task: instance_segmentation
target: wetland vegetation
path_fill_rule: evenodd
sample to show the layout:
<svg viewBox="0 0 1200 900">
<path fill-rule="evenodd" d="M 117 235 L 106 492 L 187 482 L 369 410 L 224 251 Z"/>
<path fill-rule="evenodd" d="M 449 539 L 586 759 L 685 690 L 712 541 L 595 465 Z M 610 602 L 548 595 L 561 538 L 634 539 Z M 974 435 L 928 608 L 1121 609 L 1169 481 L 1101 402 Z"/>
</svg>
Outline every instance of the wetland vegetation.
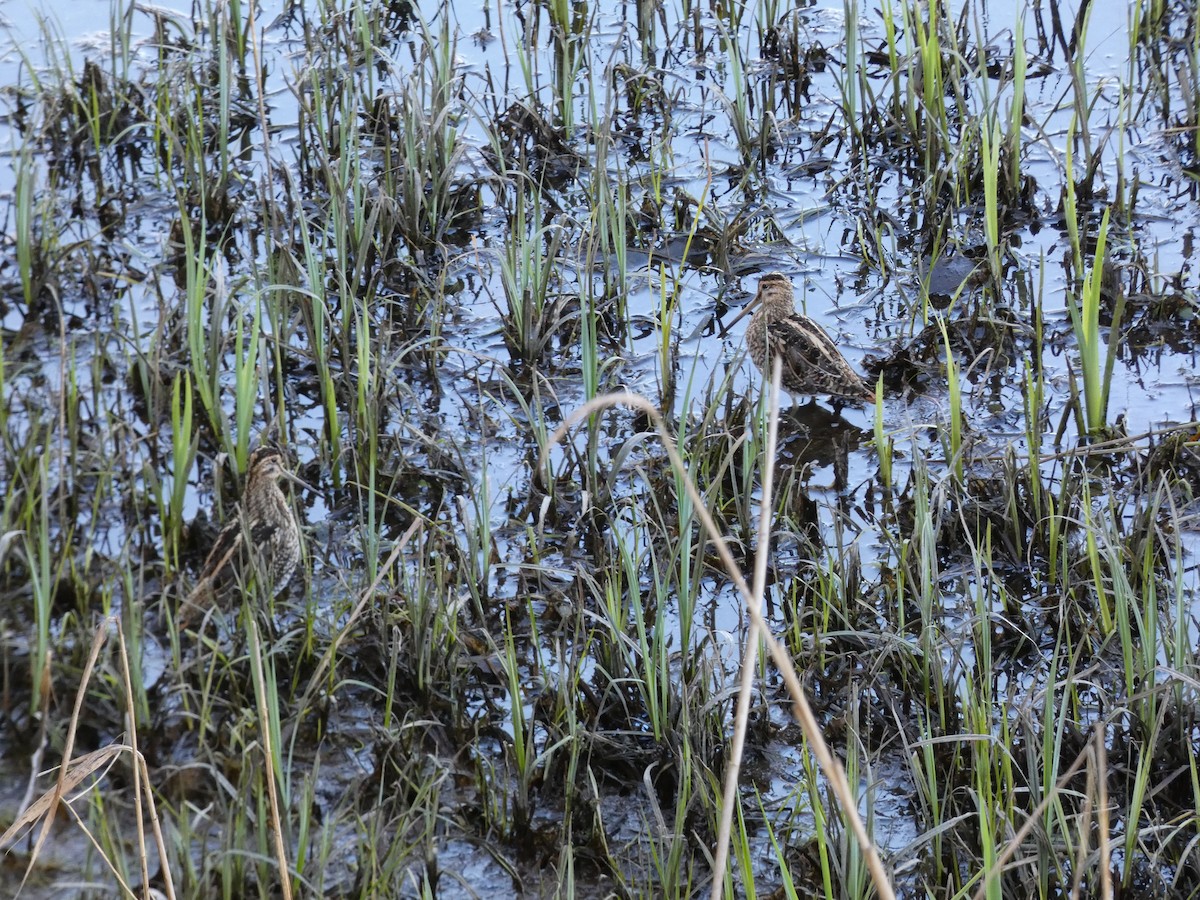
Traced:
<svg viewBox="0 0 1200 900">
<path fill-rule="evenodd" d="M 60 897 L 1191 897 L 1200 893 L 1196 355 L 1200 148 L 1200 9 L 1186 2 L 988 4 L 979 0 L 693 0 L 423 4 L 401 0 L 196 0 L 177 9 L 117 1 L 85 42 L 64 8 L 11 28 L 0 129 L 7 139 L 0 260 L 0 827 L 0 893 Z M 259 445 L 279 445 L 306 486 L 285 485 L 306 535 L 299 577 L 279 596 L 252 581 L 201 617 L 179 611 Z M 878 389 L 874 409 L 781 401 L 746 361 L 736 314 L 771 270 L 789 277 L 802 305 Z"/>
</svg>

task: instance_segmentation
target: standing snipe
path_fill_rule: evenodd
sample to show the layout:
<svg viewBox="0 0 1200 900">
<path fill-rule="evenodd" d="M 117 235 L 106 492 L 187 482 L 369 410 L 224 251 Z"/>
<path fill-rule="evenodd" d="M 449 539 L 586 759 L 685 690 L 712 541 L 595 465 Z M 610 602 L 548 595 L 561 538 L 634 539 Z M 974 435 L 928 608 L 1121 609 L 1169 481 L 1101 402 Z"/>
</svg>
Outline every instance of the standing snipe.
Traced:
<svg viewBox="0 0 1200 900">
<path fill-rule="evenodd" d="M 770 378 L 773 358 L 781 358 L 781 387 L 793 395 L 824 395 L 862 403 L 875 401 L 875 393 L 844 358 L 826 332 L 816 323 L 796 310 L 792 284 L 783 274 L 777 272 L 763 275 L 759 282 L 757 294 L 746 309 L 757 307 L 746 329 L 746 341 L 750 357 L 766 378 Z"/>
<path fill-rule="evenodd" d="M 234 581 L 245 584 L 254 574 L 260 588 L 268 588 L 274 595 L 286 588 L 295 571 L 301 556 L 301 531 L 279 483 L 280 479 L 287 479 L 303 486 L 308 486 L 285 467 L 283 453 L 272 447 L 260 447 L 251 454 L 245 487 L 235 515 L 223 527 L 205 561 L 198 581 L 180 609 L 179 622 L 185 627 L 194 611 L 212 604 L 223 587 Z"/>
</svg>

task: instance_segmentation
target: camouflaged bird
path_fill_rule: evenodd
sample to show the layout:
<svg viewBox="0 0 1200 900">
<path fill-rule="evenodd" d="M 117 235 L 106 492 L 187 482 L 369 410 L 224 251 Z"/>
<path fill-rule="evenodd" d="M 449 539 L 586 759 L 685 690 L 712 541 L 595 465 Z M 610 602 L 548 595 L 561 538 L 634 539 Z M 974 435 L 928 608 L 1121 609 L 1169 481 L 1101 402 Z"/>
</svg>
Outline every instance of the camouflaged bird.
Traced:
<svg viewBox="0 0 1200 900">
<path fill-rule="evenodd" d="M 756 296 L 747 309 L 757 307 L 745 331 L 749 356 L 765 377 L 770 378 L 774 357 L 781 358 L 781 387 L 792 395 L 823 395 L 862 403 L 875 403 L 875 393 L 845 359 L 827 333 L 815 322 L 796 310 L 792 284 L 784 275 L 776 272 L 762 275 Z"/>
<path fill-rule="evenodd" d="M 284 478 L 305 487 L 305 483 L 286 469 L 282 452 L 272 447 L 259 447 L 250 456 L 246 484 L 236 511 L 220 532 L 202 567 L 199 580 L 180 608 L 179 625 L 186 626 L 195 612 L 211 605 L 234 584 L 246 584 L 254 575 L 260 587 L 269 587 L 273 595 L 283 592 L 293 576 L 301 556 L 301 531 L 279 482 Z"/>
</svg>

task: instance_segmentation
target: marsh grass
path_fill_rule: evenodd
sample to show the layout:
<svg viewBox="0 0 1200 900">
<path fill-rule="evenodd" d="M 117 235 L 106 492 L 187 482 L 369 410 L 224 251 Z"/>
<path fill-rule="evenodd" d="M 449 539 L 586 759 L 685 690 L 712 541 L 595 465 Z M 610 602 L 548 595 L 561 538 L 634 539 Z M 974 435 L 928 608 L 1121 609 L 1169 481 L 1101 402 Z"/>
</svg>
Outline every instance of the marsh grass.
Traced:
<svg viewBox="0 0 1200 900">
<path fill-rule="evenodd" d="M 552 292 L 557 283 L 558 262 L 567 236 L 564 228 L 556 222 L 543 222 L 544 201 L 540 189 L 519 181 L 514 187 L 513 214 L 509 224 L 510 236 L 499 264 L 507 309 L 501 311 L 506 326 L 505 332 L 514 360 L 535 364 L 546 352 L 555 335 L 560 319 Z"/>
<path fill-rule="evenodd" d="M 1099 328 L 1102 282 L 1103 273 L 1108 261 L 1106 250 L 1109 226 L 1109 210 L 1105 209 L 1096 238 L 1096 250 L 1093 264 L 1083 280 L 1082 297 L 1077 300 L 1068 293 L 1068 307 L 1079 348 L 1085 407 L 1085 422 L 1089 434 L 1099 434 L 1105 429 L 1114 366 L 1120 344 L 1124 295 L 1119 290 L 1112 310 L 1107 346 L 1103 343 Z"/>
<path fill-rule="evenodd" d="M 1130 435 L 1106 430 L 1116 368 L 1133 358 L 1124 295 L 1101 292 L 1110 221 L 1093 207 L 1120 136 L 1148 107 L 1109 111 L 1079 41 L 1064 90 L 1075 124 L 1050 111 L 1030 63 L 1050 55 L 1044 34 L 1027 55 L 1023 20 L 998 44 L 968 12 L 953 21 L 941 4 L 885 3 L 879 27 L 848 1 L 846 59 L 817 45 L 804 10 L 775 5 L 544 6 L 471 30 L 442 11 L 428 22 L 400 4 L 291 5 L 276 21 L 249 5 L 200 3 L 189 16 L 115 6 L 110 46 L 80 66 L 48 23 L 46 64 L 28 68 L 15 99 L 0 369 L 0 584 L 6 593 L 4 748 L 40 801 L 10 815 L 9 851 L 40 868 L 36 844 L 92 823 L 98 864 L 79 876 L 173 896 L 428 896 L 451 892 L 650 896 L 1021 896 L 1195 889 L 1194 598 L 1191 431 Z M 867 339 L 884 351 L 873 412 L 784 409 L 726 353 L 717 322 L 757 272 L 836 257 L 812 251 L 809 219 L 831 221 L 870 262 L 818 287 L 861 295 Z M 262 438 L 292 446 L 315 492 L 295 494 L 308 536 L 303 578 L 273 602 L 251 589 L 185 630 L 173 618 L 210 534 L 194 509 L 229 515 L 237 488 L 228 478 Z M 1131 46 L 1154 61 L 1168 48 L 1180 65 L 1147 78 L 1168 129 L 1193 123 L 1194 44 L 1171 43 L 1164 11 L 1137 8 Z M 928 252 L 975 251 L 991 277 L 976 297 L 964 281 L 945 310 L 908 280 Z M 1072 420 L 1057 353 L 1079 348 L 1078 421 Z M 1132 235 L 1147 226 L 1132 185 L 1108 199 Z M 77 824 L 55 823 L 53 798 L 67 786 L 85 796 Z M 1147 273 L 1145 284 L 1195 287 L 1183 273 Z M 1144 321 L 1170 298 L 1128 298 Z M 908 834 L 879 859 L 870 837 Z M 28 775 L 61 761 L 59 785 Z M 48 837 L 11 843 L 32 825 Z M 1061 286 L 1069 313 L 1048 306 Z M 1046 145 L 1065 134 L 1063 161 Z"/>
</svg>

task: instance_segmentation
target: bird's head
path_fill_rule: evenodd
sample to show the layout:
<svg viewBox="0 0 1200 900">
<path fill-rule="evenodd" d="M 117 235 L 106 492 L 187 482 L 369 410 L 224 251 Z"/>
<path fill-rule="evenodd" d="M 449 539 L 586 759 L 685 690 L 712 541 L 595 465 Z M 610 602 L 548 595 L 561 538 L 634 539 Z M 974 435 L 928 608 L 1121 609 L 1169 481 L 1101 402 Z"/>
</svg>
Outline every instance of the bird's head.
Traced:
<svg viewBox="0 0 1200 900">
<path fill-rule="evenodd" d="M 304 481 L 292 473 L 287 467 L 284 455 L 279 449 L 271 446 L 263 446 L 254 450 L 250 456 L 247 480 L 248 490 L 250 485 L 261 485 L 277 483 L 279 479 L 285 479 L 304 487 L 309 487 Z"/>
</svg>

